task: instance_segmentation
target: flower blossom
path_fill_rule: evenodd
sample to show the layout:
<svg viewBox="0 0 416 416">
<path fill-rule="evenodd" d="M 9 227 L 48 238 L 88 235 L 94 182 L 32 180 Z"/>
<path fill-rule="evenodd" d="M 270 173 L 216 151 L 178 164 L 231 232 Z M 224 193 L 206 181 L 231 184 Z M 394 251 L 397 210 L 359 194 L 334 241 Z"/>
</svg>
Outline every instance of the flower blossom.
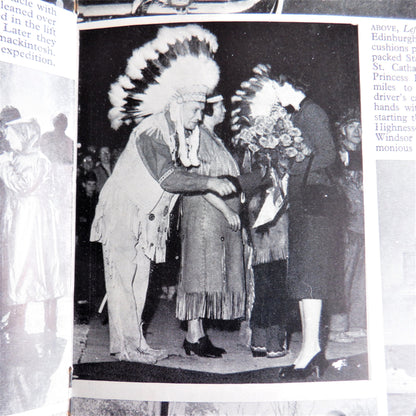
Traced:
<svg viewBox="0 0 416 416">
<path fill-rule="evenodd" d="M 280 136 L 280 141 L 282 145 L 286 147 L 291 145 L 292 143 L 292 138 L 289 134 L 285 133 Z"/>
<path fill-rule="evenodd" d="M 290 158 L 291 158 L 295 157 L 298 153 L 298 151 L 293 147 L 287 147 L 285 150 L 286 155 Z"/>
</svg>

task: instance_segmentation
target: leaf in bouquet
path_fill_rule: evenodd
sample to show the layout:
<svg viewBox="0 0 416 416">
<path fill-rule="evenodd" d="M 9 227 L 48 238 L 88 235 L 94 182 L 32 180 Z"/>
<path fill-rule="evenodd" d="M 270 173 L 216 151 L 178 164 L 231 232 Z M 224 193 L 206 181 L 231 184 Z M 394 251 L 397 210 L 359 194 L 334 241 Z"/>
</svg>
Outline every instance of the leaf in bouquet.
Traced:
<svg viewBox="0 0 416 416">
<path fill-rule="evenodd" d="M 242 90 L 236 90 L 235 94 L 239 96 L 245 96 L 246 94 L 246 92 Z"/>
<path fill-rule="evenodd" d="M 239 107 L 231 111 L 231 117 L 232 117 L 241 112 L 241 107 L 240 109 Z"/>
<path fill-rule="evenodd" d="M 260 149 L 261 148 L 257 145 L 252 143 L 250 144 L 249 144 L 248 148 L 254 153 L 258 152 Z"/>
<path fill-rule="evenodd" d="M 281 144 L 285 147 L 287 147 L 291 145 L 293 141 L 291 136 L 289 134 L 285 133 L 279 137 L 279 139 Z"/>
<path fill-rule="evenodd" d="M 312 150 L 304 143 L 302 143 L 302 147 L 301 148 L 302 154 L 304 154 L 306 156 L 310 156 L 312 152 Z"/>
<path fill-rule="evenodd" d="M 241 126 L 240 124 L 235 124 L 231 126 L 231 130 L 233 131 L 237 131 L 240 130 Z"/>
<path fill-rule="evenodd" d="M 289 167 L 290 164 L 288 159 L 284 157 L 282 157 L 279 159 L 279 163 L 280 169 L 281 167 L 283 171 L 286 171 Z"/>
<path fill-rule="evenodd" d="M 290 158 L 291 158 L 295 157 L 298 153 L 297 149 L 293 147 L 287 147 L 285 150 L 286 155 Z"/>
<path fill-rule="evenodd" d="M 251 143 L 253 139 L 253 136 L 250 130 L 246 128 L 242 130 L 238 136 L 240 140 L 246 143 Z"/>
</svg>

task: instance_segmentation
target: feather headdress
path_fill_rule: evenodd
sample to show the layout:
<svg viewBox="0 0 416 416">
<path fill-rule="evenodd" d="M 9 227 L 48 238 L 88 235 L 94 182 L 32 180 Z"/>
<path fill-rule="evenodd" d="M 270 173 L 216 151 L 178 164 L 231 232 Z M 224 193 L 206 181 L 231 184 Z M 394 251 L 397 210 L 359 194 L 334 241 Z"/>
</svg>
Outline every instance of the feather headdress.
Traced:
<svg viewBox="0 0 416 416">
<path fill-rule="evenodd" d="M 127 63 L 126 70 L 111 87 L 109 94 L 110 101 L 113 106 L 108 115 L 113 128 L 117 129 L 123 124 L 139 123 L 144 117 L 161 112 L 166 110 L 172 102 L 181 103 L 188 101 L 199 101 L 204 102 L 207 94 L 213 91 L 219 80 L 219 69 L 212 57 L 218 47 L 216 37 L 207 30 L 195 24 L 175 27 L 163 27 L 159 30 L 156 38 L 134 51 Z"/>
<path fill-rule="evenodd" d="M 232 111 L 231 129 L 235 132 L 240 131 L 242 127 L 249 126 L 252 120 L 260 116 L 269 116 L 279 102 L 279 97 L 278 93 L 281 86 L 278 82 L 270 77 L 271 65 L 258 64 L 253 70 L 254 76 L 240 84 L 240 88 L 231 99 L 235 107 Z"/>
</svg>

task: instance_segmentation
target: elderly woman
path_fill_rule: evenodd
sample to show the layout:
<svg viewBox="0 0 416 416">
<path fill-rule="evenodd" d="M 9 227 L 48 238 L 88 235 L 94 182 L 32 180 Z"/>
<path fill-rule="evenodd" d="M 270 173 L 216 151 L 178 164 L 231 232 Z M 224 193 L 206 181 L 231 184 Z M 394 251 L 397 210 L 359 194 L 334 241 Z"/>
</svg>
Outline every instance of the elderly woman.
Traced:
<svg viewBox="0 0 416 416">
<path fill-rule="evenodd" d="M 3 153 L 0 157 L 0 177 L 5 184 L 7 198 L 2 224 L 2 254 L 3 266 L 7 265 L 6 301 L 10 308 L 9 327 L 13 330 L 24 330 L 26 303 L 33 301 L 43 301 L 45 306 L 45 331 L 56 332 L 56 300 L 65 294 L 66 286 L 60 274 L 57 244 L 57 232 L 56 211 L 51 194 L 51 180 L 50 161 L 39 149 L 40 127 L 34 119 L 27 120 L 19 119 L 6 124 L 6 137 L 12 151 Z"/>
<path fill-rule="evenodd" d="M 183 196 L 181 225 L 182 249 L 182 260 L 178 286 L 176 315 L 178 319 L 188 321 L 188 330 L 184 344 L 186 354 L 194 353 L 200 356 L 215 358 L 221 357 L 225 350 L 213 346 L 203 328 L 202 318 L 219 319 L 235 319 L 243 316 L 245 308 L 245 287 L 242 236 L 239 214 L 240 208 L 240 201 L 237 194 L 223 200 L 212 193 Z M 217 95 L 208 99 L 201 131 L 198 155 L 200 166 L 191 168 L 191 172 L 209 176 L 226 176 L 237 177 L 239 173 L 238 166 L 218 136 L 214 133 L 214 128 L 224 120 L 225 112 L 222 97 Z"/>
</svg>

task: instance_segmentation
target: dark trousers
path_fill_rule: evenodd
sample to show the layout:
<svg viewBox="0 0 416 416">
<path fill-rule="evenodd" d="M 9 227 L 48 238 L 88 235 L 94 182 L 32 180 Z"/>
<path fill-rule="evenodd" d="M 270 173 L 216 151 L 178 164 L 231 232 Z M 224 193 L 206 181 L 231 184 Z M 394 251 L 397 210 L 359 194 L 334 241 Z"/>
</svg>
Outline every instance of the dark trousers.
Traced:
<svg viewBox="0 0 416 416">
<path fill-rule="evenodd" d="M 285 341 L 287 308 L 288 300 L 286 275 L 287 276 L 287 260 L 279 260 L 268 263 L 257 265 L 253 267 L 254 274 L 255 298 L 250 323 L 252 331 L 252 345 L 258 347 L 266 347 L 268 351 L 277 351 L 282 350 Z"/>
</svg>

